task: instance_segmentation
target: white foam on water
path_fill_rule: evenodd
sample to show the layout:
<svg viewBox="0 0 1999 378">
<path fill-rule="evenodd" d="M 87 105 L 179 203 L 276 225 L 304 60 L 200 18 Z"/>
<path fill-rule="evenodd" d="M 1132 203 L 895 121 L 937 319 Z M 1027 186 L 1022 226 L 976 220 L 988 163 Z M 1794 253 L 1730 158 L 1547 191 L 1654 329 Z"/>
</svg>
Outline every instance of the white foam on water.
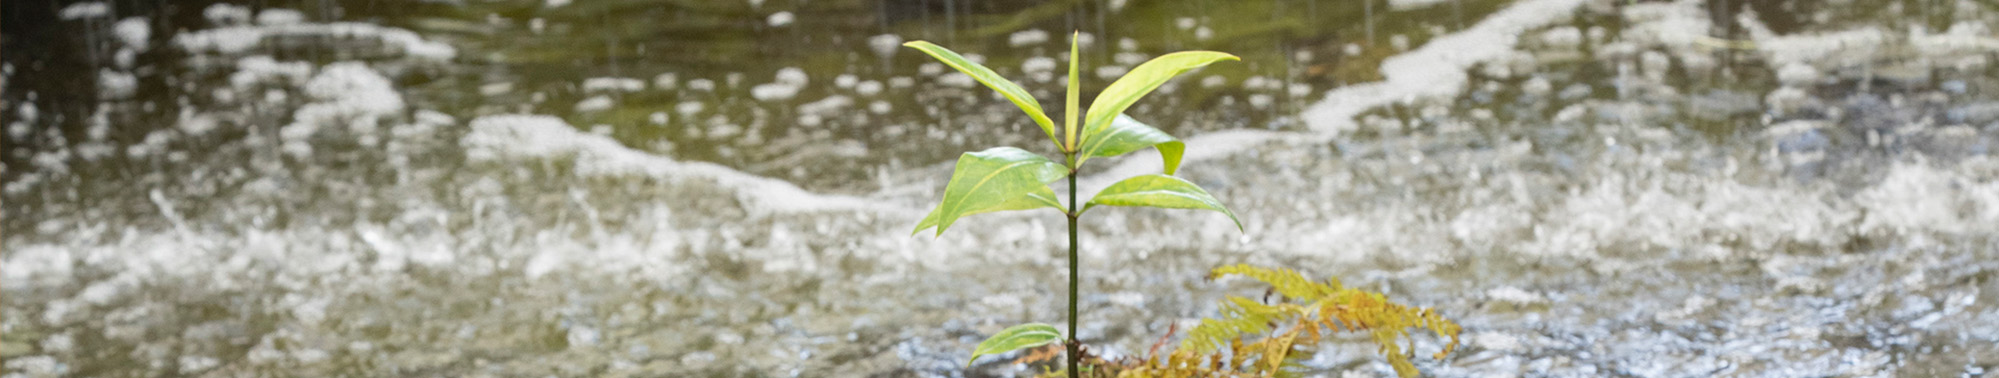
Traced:
<svg viewBox="0 0 1999 378">
<path fill-rule="evenodd" d="M 111 12 L 110 6 L 104 2 L 83 2 L 70 5 L 60 10 L 57 16 L 63 20 L 72 20 L 103 17 L 109 16 Z"/>
<path fill-rule="evenodd" d="M 264 10 L 257 15 L 256 22 L 261 25 L 289 25 L 302 23 L 305 18 L 302 12 L 289 9 L 274 8 Z"/>
<path fill-rule="evenodd" d="M 783 27 L 791 24 L 795 21 L 795 17 L 791 12 L 781 11 L 772 14 L 766 18 L 767 24 L 773 27 Z"/>
<path fill-rule="evenodd" d="M 181 33 L 175 37 L 175 43 L 185 50 L 196 53 L 243 54 L 271 39 L 291 37 L 319 37 L 346 40 L 372 40 L 397 49 L 409 58 L 433 61 L 449 61 L 457 55 L 456 49 L 448 44 L 427 40 L 409 30 L 358 22 L 306 23 L 300 22 L 250 26 L 246 25 L 233 25 Z M 285 21 L 286 17 L 273 17 L 274 22 Z"/>
<path fill-rule="evenodd" d="M 732 190 L 751 212 L 763 214 L 847 210 L 914 213 L 915 210 L 897 208 L 850 196 L 815 194 L 786 181 L 756 176 L 712 163 L 679 161 L 629 148 L 608 137 L 580 132 L 558 118 L 547 116 L 497 115 L 478 118 L 471 122 L 471 130 L 461 141 L 468 157 L 475 160 L 488 161 L 517 157 L 540 158 L 575 157 L 577 174 L 595 176 L 638 175 L 671 180 L 703 179 Z"/>
<path fill-rule="evenodd" d="M 398 117 L 402 114 L 405 106 L 402 96 L 395 89 L 390 80 L 361 62 L 337 62 L 324 67 L 301 89 L 311 101 L 293 112 L 294 122 L 283 127 L 279 133 L 287 152 L 296 155 L 309 155 L 312 151 L 312 137 L 329 127 L 360 137 L 363 143 L 375 137 L 383 121 Z"/>
<path fill-rule="evenodd" d="M 1921 164 L 1904 163 L 1897 165 L 1881 183 L 1859 194 L 1855 200 L 1865 215 L 1857 228 L 1859 232 L 1898 234 L 1929 231 L 1947 233 L 1990 232 L 1994 225 L 1999 225 L 1999 182 L 1990 177 L 1981 180 L 1974 176 Z M 1981 164 L 1994 165 L 1990 157 L 1980 157 L 1975 160 L 1960 163 L 1963 168 L 1976 167 Z"/>
<path fill-rule="evenodd" d="M 148 47 L 151 34 L 150 25 L 144 17 L 129 17 L 116 23 L 113 27 L 114 34 L 127 48 L 142 50 Z"/>
<path fill-rule="evenodd" d="M 1049 39 L 1049 32 L 1037 29 L 1030 29 L 1013 33 L 1008 37 L 1009 45 L 1014 47 L 1018 47 L 1044 43 Z"/>
<path fill-rule="evenodd" d="M 614 107 L 614 102 L 609 96 L 603 95 L 597 95 L 578 102 L 574 107 L 575 111 L 582 113 L 594 112 L 606 110 Z"/>
<path fill-rule="evenodd" d="M 1875 53 L 1889 41 L 1888 33 L 1878 28 L 1867 27 L 1858 29 L 1826 33 L 1777 36 L 1756 39 L 1756 45 L 1771 61 L 1772 66 L 1780 67 L 1792 63 L 1836 67 L 1869 63 Z"/>
<path fill-rule="evenodd" d="M 121 99 L 130 98 L 136 91 L 138 84 L 136 76 L 130 73 L 107 70 L 100 70 L 98 84 L 100 90 L 99 97 L 105 99 Z"/>
<path fill-rule="evenodd" d="M 884 59 L 893 57 L 897 50 L 903 42 L 902 38 L 894 34 L 883 34 L 868 38 L 868 43 L 870 47 L 876 54 Z"/>
<path fill-rule="evenodd" d="M 1391 10 L 1400 11 L 1411 10 L 1436 6 L 1450 0 L 1391 0 L 1388 2 Z"/>
<path fill-rule="evenodd" d="M 636 92 L 645 88 L 645 83 L 641 80 L 633 78 L 611 77 L 599 77 L 586 79 L 582 82 L 582 87 L 585 92 Z"/>
</svg>

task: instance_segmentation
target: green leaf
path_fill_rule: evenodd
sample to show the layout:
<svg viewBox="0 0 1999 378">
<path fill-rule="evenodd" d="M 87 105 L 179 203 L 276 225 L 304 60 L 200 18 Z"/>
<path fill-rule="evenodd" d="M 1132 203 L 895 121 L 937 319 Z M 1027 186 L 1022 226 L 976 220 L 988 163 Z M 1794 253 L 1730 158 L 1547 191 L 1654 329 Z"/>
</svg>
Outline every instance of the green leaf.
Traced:
<svg viewBox="0 0 1999 378">
<path fill-rule="evenodd" d="M 1208 51 L 1187 51 L 1173 53 L 1158 57 L 1138 66 L 1106 88 L 1093 102 L 1088 109 L 1082 138 L 1086 144 L 1110 126 L 1114 118 L 1125 111 L 1138 100 L 1170 79 L 1184 72 L 1223 60 L 1240 60 L 1235 56 L 1224 53 Z M 1090 156 L 1079 156 L 1078 166 Z"/>
<path fill-rule="evenodd" d="M 1003 330 L 991 336 L 979 344 L 968 361 L 968 368 L 979 356 L 1003 353 L 1055 343 L 1061 341 L 1062 337 L 1059 331 L 1053 326 L 1040 323 L 1031 323 L 1013 326 Z"/>
<path fill-rule="evenodd" d="M 1110 125 L 1101 132 L 1086 140 L 1079 150 L 1082 157 L 1107 157 L 1120 155 L 1148 147 L 1157 147 L 1163 160 L 1164 174 L 1169 175 L 1175 174 L 1183 156 L 1185 144 L 1164 132 L 1136 120 L 1126 115 L 1119 114 Z"/>
<path fill-rule="evenodd" d="M 1165 208 L 1176 209 L 1201 209 L 1219 211 L 1229 216 L 1241 231 L 1243 228 L 1238 218 L 1211 195 L 1193 183 L 1176 177 L 1164 175 L 1142 175 L 1129 178 L 1114 184 L 1098 193 L 1087 204 L 1084 210 L 1097 205 Z"/>
<path fill-rule="evenodd" d="M 1013 147 L 997 147 L 982 151 L 964 153 L 958 160 L 941 202 L 933 211 L 938 236 L 960 217 L 987 211 L 1005 205 L 1009 202 L 1037 192 L 1048 191 L 1052 195 L 1046 184 L 1065 177 L 1069 172 L 1066 167 L 1037 154 Z"/>
<path fill-rule="evenodd" d="M 1015 198 L 989 208 L 969 212 L 959 215 L 962 217 L 977 214 L 993 212 L 1019 210 L 1028 210 L 1043 207 L 1053 208 L 1058 211 L 1062 211 L 1062 207 L 1052 189 L 1044 185 L 1037 190 Z M 936 226 L 939 212 L 935 209 L 921 220 L 912 234 Z"/>
<path fill-rule="evenodd" d="M 953 51 L 926 41 L 905 42 L 904 46 L 917 49 L 969 76 L 1001 94 L 1026 113 L 1049 137 L 1059 148 L 1063 144 L 1058 138 L 1052 121 L 1047 116 L 1035 98 L 1017 84 L 1000 76 L 990 69 L 984 66 L 966 59 Z"/>
<path fill-rule="evenodd" d="M 1059 143 L 1065 153 L 1076 151 L 1079 136 L 1078 125 L 1081 109 L 1079 105 L 1080 89 L 1079 69 L 1080 65 L 1079 42 L 1079 31 L 1072 34 L 1072 43 L 1070 57 L 1066 99 L 1064 133 L 1066 134 L 1065 144 Z"/>
</svg>

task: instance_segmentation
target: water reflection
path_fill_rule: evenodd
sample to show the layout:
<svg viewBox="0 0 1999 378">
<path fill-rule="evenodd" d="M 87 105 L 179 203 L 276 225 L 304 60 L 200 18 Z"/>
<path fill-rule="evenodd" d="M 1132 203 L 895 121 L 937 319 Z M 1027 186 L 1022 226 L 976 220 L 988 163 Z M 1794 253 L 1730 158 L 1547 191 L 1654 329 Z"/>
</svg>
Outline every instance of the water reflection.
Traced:
<svg viewBox="0 0 1999 378">
<path fill-rule="evenodd" d="M 1235 261 L 1299 267 L 1453 312 L 1471 336 L 1463 354 L 1423 368 L 1438 375 L 1978 375 L 1999 359 L 1992 279 L 1999 206 L 1999 103 L 1981 89 L 1994 85 L 1994 8 L 1970 2 L 1276 1 L 749 1 L 306 2 L 6 2 L 4 11 L 4 310 L 0 346 L 9 375 L 226 375 L 750 376 L 1021 375 L 1030 371 L 997 361 L 962 370 L 968 347 L 1005 323 L 1054 320 L 1063 284 L 1049 217 L 984 217 L 942 239 L 906 237 L 958 152 L 990 145 L 1040 146 L 1041 136 L 1005 102 L 966 78 L 896 45 L 923 38 L 969 53 L 1046 100 L 1060 92 L 1063 32 L 1084 33 L 1085 90 L 1096 90 L 1147 57 L 1184 49 L 1224 50 L 1245 58 L 1171 83 L 1131 113 L 1191 142 L 1186 173 L 1242 214 L 1251 231 L 1240 235 L 1212 219 L 1149 211 L 1101 212 L 1086 230 L 1085 339 L 1109 353 L 1136 353 L 1172 324 L 1208 314 L 1212 297 L 1239 287 L 1199 280 L 1207 268 Z M 1383 374 L 1368 350 L 1343 343 L 1307 365 L 1326 373 Z M 1120 173 L 1156 169 L 1156 159 L 1136 155 L 1085 173 L 1088 188 Z"/>
</svg>

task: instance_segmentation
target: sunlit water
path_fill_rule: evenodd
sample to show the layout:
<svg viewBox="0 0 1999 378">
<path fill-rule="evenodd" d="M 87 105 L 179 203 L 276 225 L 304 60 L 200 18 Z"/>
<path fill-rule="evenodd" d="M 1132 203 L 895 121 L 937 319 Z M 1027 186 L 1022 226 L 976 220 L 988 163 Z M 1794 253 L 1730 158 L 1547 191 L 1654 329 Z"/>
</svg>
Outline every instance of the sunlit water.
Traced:
<svg viewBox="0 0 1999 378">
<path fill-rule="evenodd" d="M 1217 214 L 1104 208 L 1085 217 L 1081 338 L 1108 355 L 1140 354 L 1171 326 L 1212 314 L 1221 294 L 1260 292 L 1248 283 L 1203 281 L 1208 268 L 1239 262 L 1298 268 L 1439 309 L 1466 326 L 1465 345 L 1444 361 L 1417 359 L 1432 376 L 1981 376 L 1999 367 L 1999 100 L 1989 91 L 1999 87 L 1999 7 L 1976 1 L 1627 2 L 1606 0 L 1069 2 L 863 1 L 551 2 L 175 2 L 163 5 L 63 1 L 5 3 L 4 300 L 0 350 L 7 376 L 1001 376 L 1035 372 L 994 357 L 963 368 L 973 344 L 1007 324 L 1065 321 L 1062 218 L 1052 213 L 997 214 L 964 220 L 941 238 L 909 235 L 961 152 L 1006 144 L 1049 153 L 1044 136 L 1004 100 L 899 43 L 922 38 L 968 53 L 1047 100 L 1060 94 L 1067 31 L 1082 32 L 1085 90 L 1098 90 L 1134 64 L 1170 51 L 1210 48 L 1243 56 L 1166 85 L 1130 113 L 1190 142 L 1184 176 L 1205 186 L 1245 219 L 1245 233 Z M 1340 341 L 1306 364 L 1329 376 L 1379 376 L 1390 372 L 1364 341 Z M 1142 152 L 1085 169 L 1084 190 L 1158 168 L 1156 155 Z"/>
</svg>

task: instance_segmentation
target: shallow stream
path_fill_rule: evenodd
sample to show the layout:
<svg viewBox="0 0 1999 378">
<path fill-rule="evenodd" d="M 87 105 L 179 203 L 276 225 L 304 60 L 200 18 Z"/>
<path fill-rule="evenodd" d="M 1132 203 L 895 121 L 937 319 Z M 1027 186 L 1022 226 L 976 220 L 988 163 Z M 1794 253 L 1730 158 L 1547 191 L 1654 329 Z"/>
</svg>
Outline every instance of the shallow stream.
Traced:
<svg viewBox="0 0 1999 378">
<path fill-rule="evenodd" d="M 1203 280 L 1209 268 L 1236 263 L 1291 267 L 1437 309 L 1465 325 L 1464 346 L 1444 360 L 1416 359 L 1431 376 L 1697 377 L 1984 376 L 1999 368 L 1999 43 L 1999 4 L 1977 0 L 1687 1 L 1558 0 L 1172 1 L 749 0 L 745 1 L 58 1 L 0 2 L 4 186 L 0 186 L 0 352 L 6 377 L 249 376 L 548 376 L 949 377 L 1028 376 L 1038 370 L 991 357 L 965 369 L 972 345 L 1008 324 L 1064 321 L 1063 218 L 1054 213 L 1002 213 L 963 220 L 938 239 L 909 232 L 938 197 L 958 153 L 1003 144 L 1053 155 L 1040 131 L 1001 97 L 899 43 L 926 39 L 968 54 L 1045 99 L 1059 99 L 1069 31 L 1081 32 L 1085 100 L 1137 63 L 1168 52 L 1204 48 L 1242 56 L 1169 83 L 1128 113 L 1188 141 L 1183 177 L 1201 183 L 1244 219 L 1246 232 L 1214 213 L 1114 208 L 1085 216 L 1081 338 L 1109 356 L 1142 354 L 1160 334 L 1214 313 L 1217 298 L 1262 292 L 1249 282 Z M 1391 370 L 1362 338 L 1342 339 L 1305 364 L 1323 376 L 1390 376 Z M 1160 168 L 1152 152 L 1097 162 L 1082 173 L 1085 191 Z M 1422 356 L 1438 349 L 1438 339 L 1418 336 Z"/>
</svg>

